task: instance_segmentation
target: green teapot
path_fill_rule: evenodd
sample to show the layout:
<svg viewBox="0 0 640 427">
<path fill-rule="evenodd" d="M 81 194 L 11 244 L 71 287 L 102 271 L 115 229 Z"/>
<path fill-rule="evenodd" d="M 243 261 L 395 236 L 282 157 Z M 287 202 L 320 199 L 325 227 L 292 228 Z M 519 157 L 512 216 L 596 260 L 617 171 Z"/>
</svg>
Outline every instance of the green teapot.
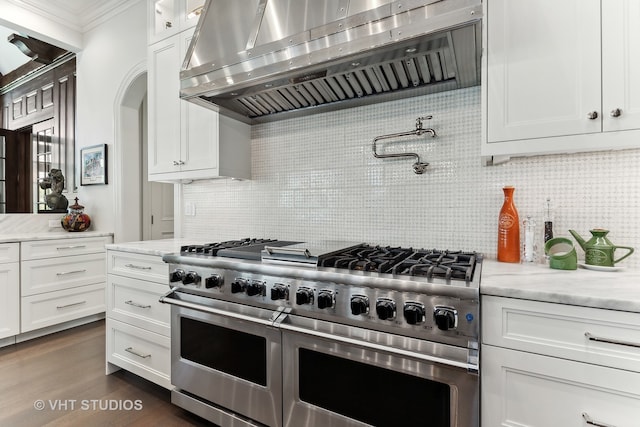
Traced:
<svg viewBox="0 0 640 427">
<path fill-rule="evenodd" d="M 634 248 L 625 246 L 617 246 L 611 243 L 606 237 L 610 230 L 597 228 L 590 230 L 592 235 L 591 239 L 585 242 L 585 240 L 573 230 L 568 230 L 585 252 L 585 263 L 591 265 L 608 267 L 612 267 L 617 263 L 628 257 L 634 252 Z M 616 249 L 626 249 L 628 252 L 618 259 L 614 259 L 614 253 Z"/>
</svg>

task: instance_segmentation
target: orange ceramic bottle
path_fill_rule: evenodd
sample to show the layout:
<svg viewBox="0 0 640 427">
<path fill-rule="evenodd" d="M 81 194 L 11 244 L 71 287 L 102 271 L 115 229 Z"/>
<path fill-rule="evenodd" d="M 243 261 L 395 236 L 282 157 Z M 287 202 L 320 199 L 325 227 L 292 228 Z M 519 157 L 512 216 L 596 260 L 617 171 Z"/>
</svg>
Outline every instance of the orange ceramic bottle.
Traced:
<svg viewBox="0 0 640 427">
<path fill-rule="evenodd" d="M 497 255 L 498 261 L 516 263 L 520 262 L 520 230 L 518 213 L 513 201 L 513 197 L 514 187 L 507 186 L 503 188 L 504 196 L 504 202 L 500 211 L 498 229 L 498 246 Z"/>
</svg>

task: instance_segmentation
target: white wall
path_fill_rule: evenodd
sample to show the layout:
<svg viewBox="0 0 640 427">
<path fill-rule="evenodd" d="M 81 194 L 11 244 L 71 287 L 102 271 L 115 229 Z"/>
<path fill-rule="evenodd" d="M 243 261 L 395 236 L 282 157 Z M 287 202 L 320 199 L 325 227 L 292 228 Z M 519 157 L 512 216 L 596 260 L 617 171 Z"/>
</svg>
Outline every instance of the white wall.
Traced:
<svg viewBox="0 0 640 427">
<path fill-rule="evenodd" d="M 78 195 L 87 212 L 92 218 L 92 229 L 102 231 L 114 231 L 118 220 L 123 221 L 127 218 L 117 219 L 115 215 L 116 185 L 119 178 L 114 172 L 115 160 L 119 150 L 126 149 L 123 145 L 137 143 L 137 141 L 116 140 L 116 116 L 120 108 L 115 104 L 126 88 L 125 81 L 131 78 L 132 70 L 140 68 L 140 64 L 146 62 L 146 0 L 131 2 L 130 8 L 84 34 L 84 50 L 77 55 L 77 86 L 76 149 L 77 153 L 83 147 L 104 143 L 108 144 L 108 170 L 109 184 L 78 187 Z"/>
<path fill-rule="evenodd" d="M 567 229 L 572 228 L 586 236 L 590 228 L 603 227 L 612 230 L 609 236 L 615 244 L 640 247 L 640 149 L 520 158 L 499 166 L 481 167 L 480 152 L 481 120 L 480 87 L 466 89 L 254 126 L 252 130 L 252 181 L 203 181 L 183 186 L 184 201 L 196 204 L 196 216 L 183 216 L 183 236 L 199 241 L 207 237 L 214 241 L 247 237 L 290 239 L 344 239 L 387 245 L 474 250 L 495 258 L 497 242 L 497 217 L 503 201 L 502 186 L 515 185 L 515 202 L 522 220 L 530 214 L 538 221 L 538 243 L 542 242 L 542 215 L 546 198 L 550 197 L 556 209 L 554 229 L 556 235 L 569 236 Z M 434 119 L 426 123 L 438 132 L 438 138 L 423 137 L 384 144 L 381 149 L 391 152 L 414 151 L 431 164 L 428 173 L 416 176 L 411 169 L 412 160 L 383 160 L 374 158 L 371 151 L 371 140 L 378 135 L 413 130 L 415 117 L 432 114 Z M 640 255 L 634 254 L 620 265 L 640 268 Z"/>
</svg>

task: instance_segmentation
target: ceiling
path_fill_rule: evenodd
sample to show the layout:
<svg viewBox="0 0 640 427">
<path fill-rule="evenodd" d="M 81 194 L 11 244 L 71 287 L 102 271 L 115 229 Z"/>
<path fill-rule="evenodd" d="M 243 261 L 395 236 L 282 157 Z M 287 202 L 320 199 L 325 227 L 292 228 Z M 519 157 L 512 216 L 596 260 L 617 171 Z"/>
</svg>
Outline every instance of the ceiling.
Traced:
<svg viewBox="0 0 640 427">
<path fill-rule="evenodd" d="M 84 32 L 101 21 L 107 15 L 125 3 L 132 0 L 6 0 L 22 8 L 57 22 L 77 31 Z M 0 74 L 5 75 L 31 60 L 15 46 L 7 41 L 7 35 L 17 32 L 9 26 L 0 26 Z"/>
</svg>

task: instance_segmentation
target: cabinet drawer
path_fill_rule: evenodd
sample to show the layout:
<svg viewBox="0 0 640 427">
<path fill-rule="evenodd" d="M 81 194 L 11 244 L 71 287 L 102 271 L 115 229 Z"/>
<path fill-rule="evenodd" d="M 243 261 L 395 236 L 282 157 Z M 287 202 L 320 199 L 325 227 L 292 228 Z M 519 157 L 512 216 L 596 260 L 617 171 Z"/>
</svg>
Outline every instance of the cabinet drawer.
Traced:
<svg viewBox="0 0 640 427">
<path fill-rule="evenodd" d="M 17 262 L 19 261 L 19 243 L 6 243 L 4 244 L 0 244 L 0 264 L 4 263 Z"/>
<path fill-rule="evenodd" d="M 168 337 L 151 332 L 108 318 L 106 323 L 107 343 L 107 361 L 164 387 L 171 388 L 170 375 L 170 341 Z"/>
<path fill-rule="evenodd" d="M 488 296 L 482 296 L 482 331 L 483 343 L 541 354 L 640 372 L 640 314 L 634 313 L 523 300 Z"/>
<path fill-rule="evenodd" d="M 169 271 L 168 264 L 164 263 L 160 256 L 138 254 L 134 253 L 114 251 L 107 251 L 108 262 L 107 273 L 112 274 L 165 284 L 168 284 L 168 277 Z"/>
<path fill-rule="evenodd" d="M 637 427 L 640 404 L 640 374 L 626 371 L 489 346 L 483 346 L 481 373 L 482 377 L 482 426 L 572 427 L 599 426 Z M 592 420 L 591 424 L 587 423 L 585 416 Z"/>
<path fill-rule="evenodd" d="M 91 315 L 105 312 L 105 283 L 92 285 L 31 296 L 23 297 L 21 307 L 21 332 L 26 332 L 45 327 Z"/>
<path fill-rule="evenodd" d="M 103 252 L 95 254 L 26 261 L 21 262 L 21 286 L 22 296 L 26 296 L 76 287 L 91 284 L 106 282 L 105 263 L 105 256 Z"/>
<path fill-rule="evenodd" d="M 105 251 L 105 245 L 112 242 L 111 237 L 97 237 L 93 238 L 80 238 L 51 240 L 29 241 L 21 243 L 21 260 L 27 260 L 40 259 L 47 258 L 103 252 Z"/>
<path fill-rule="evenodd" d="M 165 336 L 170 336 L 170 306 L 159 302 L 159 297 L 169 291 L 169 286 L 109 274 L 107 280 L 107 315 L 112 318 L 140 327 Z"/>
</svg>

